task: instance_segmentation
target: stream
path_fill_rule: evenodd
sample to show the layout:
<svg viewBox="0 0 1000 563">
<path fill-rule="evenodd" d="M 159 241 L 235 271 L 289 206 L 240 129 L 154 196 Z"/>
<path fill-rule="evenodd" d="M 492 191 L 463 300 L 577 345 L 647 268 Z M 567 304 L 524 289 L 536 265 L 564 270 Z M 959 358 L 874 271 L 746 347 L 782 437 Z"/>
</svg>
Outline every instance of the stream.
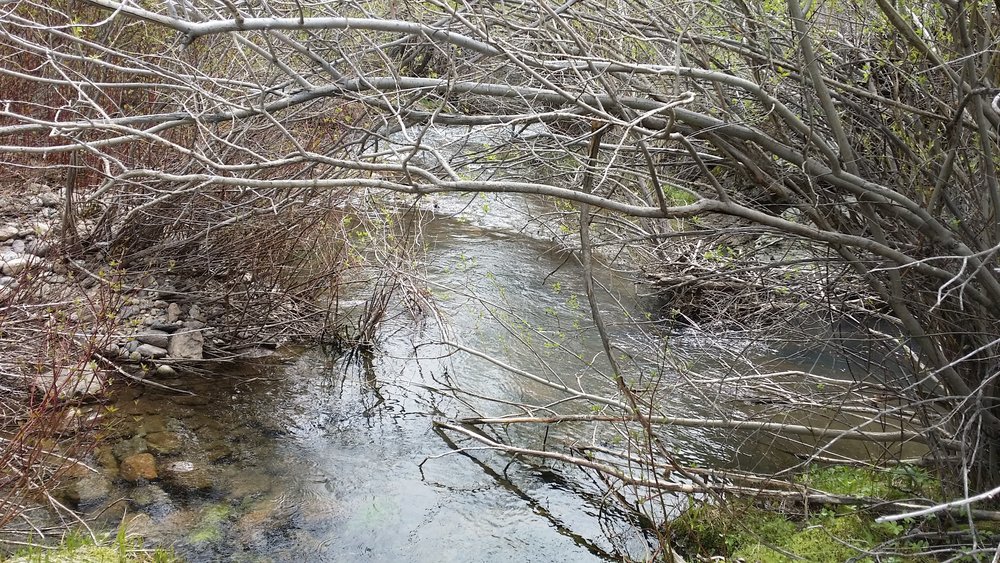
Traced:
<svg viewBox="0 0 1000 563">
<path fill-rule="evenodd" d="M 94 462 L 103 472 L 74 483 L 67 497 L 113 526 L 124 518 L 151 544 L 173 546 L 177 554 L 191 561 L 609 561 L 646 557 L 651 547 L 616 504 L 582 473 L 490 451 L 436 430 L 433 420 L 476 414 L 501 415 L 519 411 L 501 402 L 555 405 L 565 394 L 501 368 L 495 363 L 439 344 L 451 340 L 528 372 L 561 377 L 593 394 L 614 395 L 584 295 L 582 269 L 533 218 L 552 211 L 546 203 L 525 197 L 450 195 L 437 198 L 422 208 L 420 284 L 432 307 L 417 313 L 398 305 L 390 309 L 373 354 L 348 354 L 317 349 L 286 351 L 270 365 L 232 369 L 204 377 L 189 376 L 156 381 L 195 392 L 191 397 L 139 385 L 121 385 L 114 393 L 113 439 L 94 453 Z M 666 360 L 673 357 L 664 336 L 646 316 L 657 304 L 638 295 L 632 281 L 604 268 L 597 272 L 602 310 L 612 334 L 634 374 L 659 373 L 663 410 L 679 416 L 713 415 L 719 406 L 685 388 Z M 720 430 L 676 428 L 667 441 L 687 462 L 762 470 L 788 463 L 778 455 L 761 456 L 755 441 Z M 602 440 L 594 425 L 562 425 L 550 435 L 537 428 L 509 430 L 519 443 L 541 448 L 543 441 Z M 118 478 L 118 462 L 137 451 L 155 455 L 160 479 L 130 483 Z M 711 365 L 711 346 L 701 351 L 696 340 L 676 339 L 669 346 L 686 346 L 684 361 Z M 815 368 L 822 361 L 815 356 L 785 361 L 801 369 Z M 564 403 L 559 412 L 588 412 L 589 404 Z M 451 387 L 461 387 L 466 394 L 449 393 Z M 834 361 L 823 371 L 838 372 Z"/>
<path fill-rule="evenodd" d="M 601 497 L 599 488 L 553 468 L 480 450 L 469 456 L 451 452 L 455 443 L 431 425 L 435 417 L 472 413 L 468 406 L 439 390 L 453 383 L 482 396 L 533 403 L 555 401 L 562 393 L 511 374 L 489 362 L 432 344 L 450 338 L 521 367 L 582 372 L 577 353 L 594 354 L 601 349 L 590 323 L 579 268 L 549 242 L 441 212 L 425 226 L 427 282 L 437 308 L 435 315 L 417 319 L 401 308 L 388 317 L 375 355 L 340 355 L 315 348 L 290 354 L 277 366 L 220 373 L 207 378 L 156 379 L 160 383 L 193 391 L 193 397 L 136 385 L 116 389 L 115 429 L 120 439 L 96 452 L 95 458 L 107 468 L 133 452 L 150 451 L 161 468 L 188 462 L 194 470 L 182 472 L 161 471 L 161 479 L 136 485 L 106 476 L 86 479 L 78 485 L 81 507 L 97 509 L 113 498 L 125 498 L 102 516 L 115 523 L 126 509 L 139 532 L 155 545 L 173 545 L 178 554 L 191 560 L 306 561 L 499 561 L 504 559 L 542 561 L 597 561 L 618 559 L 616 549 L 644 554 L 646 542 L 629 529 L 625 515 Z M 625 304 L 639 315 L 632 285 L 604 274 L 614 293 L 605 304 L 623 339 L 641 338 L 627 331 L 624 315 L 611 312 Z M 602 522 L 623 534 L 623 545 L 612 545 L 605 537 Z M 613 393 L 607 381 L 590 375 L 589 391 Z M 502 415 L 506 409 L 485 403 L 475 411 Z"/>
</svg>

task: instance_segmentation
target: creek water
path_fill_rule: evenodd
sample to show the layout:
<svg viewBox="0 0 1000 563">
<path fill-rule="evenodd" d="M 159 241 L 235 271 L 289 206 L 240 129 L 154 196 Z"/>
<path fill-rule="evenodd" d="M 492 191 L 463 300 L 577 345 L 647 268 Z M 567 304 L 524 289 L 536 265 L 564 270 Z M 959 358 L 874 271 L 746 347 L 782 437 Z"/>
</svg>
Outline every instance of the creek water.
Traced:
<svg viewBox="0 0 1000 563">
<path fill-rule="evenodd" d="M 590 483 L 554 468 L 486 451 L 452 453 L 453 448 L 473 446 L 434 429 L 435 417 L 506 413 L 509 409 L 491 402 L 461 400 L 442 390 L 456 385 L 475 395 L 539 405 L 558 401 L 562 393 L 510 373 L 492 363 L 438 344 L 451 339 L 526 370 L 560 372 L 593 393 L 613 393 L 613 386 L 579 359 L 597 357 L 602 347 L 591 325 L 579 267 L 552 243 L 496 224 L 479 204 L 474 212 L 456 216 L 442 209 L 466 205 L 458 198 L 441 202 L 422 234 L 426 247 L 422 278 L 436 310 L 416 317 L 402 308 L 391 309 L 372 355 L 347 355 L 316 349 L 294 352 L 270 367 L 156 381 L 197 393 L 195 397 L 134 385 L 116 390 L 114 425 L 119 438 L 95 455 L 109 466 L 132 451 L 150 450 L 161 467 L 189 461 L 195 470 L 136 485 L 113 479 L 110 491 L 94 499 L 93 508 L 107 504 L 107 498 L 126 498 L 104 516 L 114 522 L 124 509 L 137 514 L 139 530 L 156 545 L 173 545 L 178 554 L 192 560 L 423 561 L 584 561 L 619 560 L 622 549 L 641 557 L 646 542 L 628 528 L 627 518 Z M 630 327 L 626 317 L 643 315 L 631 284 L 604 271 L 600 277 L 610 292 L 603 299 L 611 325 L 626 346 L 652 336 Z M 593 430 L 583 425 L 562 430 L 564 438 Z M 608 541 L 603 526 L 617 531 L 617 542 Z"/>
<path fill-rule="evenodd" d="M 541 201 L 524 198 L 453 195 L 423 202 L 416 286 L 432 307 L 391 306 L 372 354 L 337 354 L 317 348 L 286 353 L 271 365 L 156 381 L 195 392 L 193 397 L 136 384 L 116 389 L 111 441 L 93 456 L 104 473 L 75 484 L 77 503 L 113 524 L 124 517 L 153 544 L 173 546 L 178 554 L 192 561 L 597 561 L 644 557 L 651 548 L 599 486 L 577 472 L 492 451 L 434 428 L 433 420 L 477 414 L 496 415 L 519 412 L 514 403 L 548 406 L 563 413 L 587 412 L 591 405 L 564 401 L 566 394 L 515 374 L 484 358 L 440 344 L 448 340 L 479 351 L 510 365 L 602 396 L 615 394 L 583 291 L 583 273 L 573 257 L 550 238 L 551 225 L 537 219 L 556 210 Z M 663 411 L 680 416 L 719 415 L 713 389 L 693 390 L 671 367 L 671 360 L 710 366 L 715 349 L 693 339 L 667 338 L 646 318 L 656 304 L 639 297 L 629 277 L 605 268 L 598 270 L 601 309 L 628 371 L 638 381 L 657 381 Z M 705 465 L 768 469 L 787 463 L 774 449 L 758 448 L 756 440 L 719 430 L 673 428 L 665 437 L 684 460 Z M 604 440 L 594 425 L 580 424 L 510 430 L 511 440 L 534 448 L 548 443 Z M 138 450 L 154 453 L 161 478 L 136 484 L 117 479 L 116 461 Z M 781 361 L 815 369 L 818 357 Z M 636 270 L 617 262 L 617 269 Z"/>
</svg>

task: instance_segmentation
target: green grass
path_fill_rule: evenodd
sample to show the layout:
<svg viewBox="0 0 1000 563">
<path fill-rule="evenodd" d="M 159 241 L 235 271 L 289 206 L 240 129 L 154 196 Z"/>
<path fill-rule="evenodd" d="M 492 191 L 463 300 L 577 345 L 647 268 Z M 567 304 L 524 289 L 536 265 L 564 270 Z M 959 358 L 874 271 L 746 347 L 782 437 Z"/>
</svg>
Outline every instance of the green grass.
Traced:
<svg viewBox="0 0 1000 563">
<path fill-rule="evenodd" d="M 831 494 L 885 499 L 891 500 L 917 497 L 931 499 L 940 498 L 940 483 L 924 469 L 908 465 L 901 465 L 888 470 L 879 470 L 844 466 L 814 467 L 797 479 L 800 483 Z"/>
<path fill-rule="evenodd" d="M 98 535 L 96 540 L 78 531 L 67 532 L 61 539 L 58 545 L 50 546 L 41 544 L 24 548 L 18 551 L 11 557 L 4 559 L 4 563 L 180 563 L 181 560 L 170 551 L 162 549 L 144 549 L 141 539 L 129 536 L 123 526 L 116 533 Z"/>
</svg>

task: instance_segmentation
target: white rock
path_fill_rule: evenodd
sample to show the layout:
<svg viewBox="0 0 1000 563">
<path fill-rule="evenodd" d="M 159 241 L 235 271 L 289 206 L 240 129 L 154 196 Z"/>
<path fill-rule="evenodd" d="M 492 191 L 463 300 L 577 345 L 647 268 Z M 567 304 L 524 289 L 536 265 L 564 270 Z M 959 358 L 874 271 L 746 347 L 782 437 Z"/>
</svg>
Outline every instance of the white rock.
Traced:
<svg viewBox="0 0 1000 563">
<path fill-rule="evenodd" d="M 26 258 L 20 257 L 4 260 L 0 265 L 0 272 L 6 276 L 16 276 L 29 267 L 30 261 Z"/>
<path fill-rule="evenodd" d="M 12 225 L 4 225 L 0 227 L 0 243 L 14 238 L 18 236 L 19 230 L 16 226 Z"/>
<path fill-rule="evenodd" d="M 194 471 L 195 467 L 194 463 L 187 461 L 176 461 L 167 464 L 164 469 L 170 472 L 181 473 Z"/>
<path fill-rule="evenodd" d="M 81 370 L 67 370 L 56 375 L 51 371 L 46 372 L 36 375 L 32 384 L 35 389 L 43 393 L 54 393 L 61 398 L 71 398 L 77 396 L 90 396 L 98 394 L 104 386 L 99 371 L 92 363 Z"/>
<path fill-rule="evenodd" d="M 203 358 L 203 354 L 204 338 L 200 331 L 192 330 L 185 330 L 171 335 L 168 350 L 170 357 L 180 359 L 194 359 L 199 360 Z"/>
<path fill-rule="evenodd" d="M 142 357 L 153 358 L 155 359 L 165 357 L 169 353 L 165 349 L 149 344 L 141 344 L 135 349 Z"/>
</svg>

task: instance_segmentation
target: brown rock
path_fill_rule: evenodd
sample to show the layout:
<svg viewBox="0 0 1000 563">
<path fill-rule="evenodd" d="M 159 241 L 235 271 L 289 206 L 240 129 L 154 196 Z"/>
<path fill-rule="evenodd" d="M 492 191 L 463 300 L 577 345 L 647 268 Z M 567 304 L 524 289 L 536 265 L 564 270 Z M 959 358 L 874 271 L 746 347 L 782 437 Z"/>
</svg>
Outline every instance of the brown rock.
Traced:
<svg viewBox="0 0 1000 563">
<path fill-rule="evenodd" d="M 137 481 L 140 479 L 152 480 L 158 477 L 155 460 L 151 454 L 145 453 L 139 453 L 128 457 L 123 460 L 120 467 L 120 473 L 123 478 L 129 481 Z"/>
</svg>

